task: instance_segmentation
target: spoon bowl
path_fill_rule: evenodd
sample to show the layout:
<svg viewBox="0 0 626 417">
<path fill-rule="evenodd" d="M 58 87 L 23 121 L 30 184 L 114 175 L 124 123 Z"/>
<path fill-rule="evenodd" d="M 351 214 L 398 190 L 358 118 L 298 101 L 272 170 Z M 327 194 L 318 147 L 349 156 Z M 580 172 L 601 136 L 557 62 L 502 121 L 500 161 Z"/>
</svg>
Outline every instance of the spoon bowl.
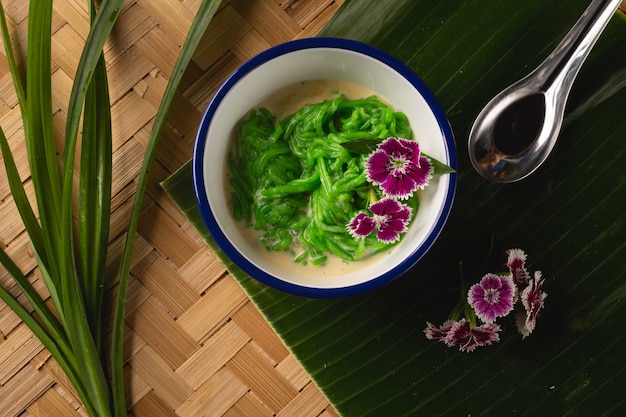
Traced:
<svg viewBox="0 0 626 417">
<path fill-rule="evenodd" d="M 576 76 L 588 54 L 620 4 L 622 0 L 593 0 L 580 18 L 553 52 L 533 72 L 496 95 L 480 112 L 471 130 L 468 143 L 469 157 L 475 169 L 484 177 L 494 182 L 507 183 L 521 180 L 535 171 L 547 158 L 554 147 L 562 125 L 566 101 Z"/>
<path fill-rule="evenodd" d="M 554 95 L 552 90 L 544 92 L 527 86 L 520 86 L 521 82 L 513 85 L 505 90 L 488 104 L 479 115 L 470 134 L 470 158 L 476 170 L 485 177 L 495 182 L 514 182 L 531 174 L 546 160 L 556 142 L 563 119 L 564 106 L 554 106 Z"/>
</svg>

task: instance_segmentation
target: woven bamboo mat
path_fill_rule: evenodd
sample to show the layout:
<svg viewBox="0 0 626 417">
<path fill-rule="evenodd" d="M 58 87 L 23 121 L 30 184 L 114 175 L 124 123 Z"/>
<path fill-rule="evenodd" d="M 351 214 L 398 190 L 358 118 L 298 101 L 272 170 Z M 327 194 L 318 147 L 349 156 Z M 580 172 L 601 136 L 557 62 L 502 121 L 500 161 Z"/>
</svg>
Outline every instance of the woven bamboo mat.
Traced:
<svg viewBox="0 0 626 417">
<path fill-rule="evenodd" d="M 132 412 L 136 417 L 185 416 L 337 416 L 335 412 L 249 300 L 158 185 L 190 158 L 194 135 L 202 111 L 223 79 L 245 60 L 272 45 L 295 38 L 314 36 L 344 0 L 224 0 L 187 72 L 158 151 L 145 204 L 134 258 L 127 311 L 127 390 Z M 113 227 L 111 233 L 111 271 L 116 270 L 141 158 L 156 109 L 199 0 L 127 0 L 121 13 L 114 35 L 106 47 L 113 106 L 114 144 Z M 0 302 L 0 417 L 59 417 L 85 415 L 68 381 L 45 349 L 13 312 Z M 72 78 L 88 25 L 84 0 L 54 0 L 53 74 L 55 122 L 62 127 Z M 0 243 L 43 292 L 31 252 L 12 201 L 2 167 L 0 178 Z M 27 190 L 31 190 L 20 127 L 20 116 L 8 69 L 0 47 L 0 122 L 14 149 Z M 3 0 L 14 41 L 23 55 L 26 37 L 28 2 L 23 0 Z M 4 270 L 0 271 L 0 284 L 11 289 L 11 283 Z"/>
<path fill-rule="evenodd" d="M 137 417 L 184 416 L 338 416 L 330 405 L 239 287 L 157 184 L 191 158 L 194 135 L 203 109 L 226 76 L 244 61 L 268 47 L 287 40 L 315 35 L 344 0 L 231 0 L 222 3 L 187 72 L 159 147 L 144 208 L 134 258 L 126 318 L 127 390 L 132 412 Z M 199 0 L 127 0 L 106 50 L 110 81 L 114 137 L 113 206 L 110 270 L 116 272 L 143 151 L 157 107 Z M 0 302 L 0 417 L 59 417 L 85 415 L 67 379 L 42 345 L 6 305 Z M 53 30 L 53 78 L 55 122 L 62 127 L 73 75 L 88 28 L 85 0 L 55 0 Z M 43 292 L 28 243 L 11 198 L 3 167 L 0 176 L 0 242 Z M 29 187 L 27 163 L 21 138 L 20 115 L 4 54 L 0 58 L 0 122 L 11 143 L 28 191 Z M 14 41 L 23 55 L 27 29 L 28 2 L 23 0 L 2 0 Z M 0 273 L 0 284 L 11 289 L 11 282 L 3 269 Z"/>
</svg>

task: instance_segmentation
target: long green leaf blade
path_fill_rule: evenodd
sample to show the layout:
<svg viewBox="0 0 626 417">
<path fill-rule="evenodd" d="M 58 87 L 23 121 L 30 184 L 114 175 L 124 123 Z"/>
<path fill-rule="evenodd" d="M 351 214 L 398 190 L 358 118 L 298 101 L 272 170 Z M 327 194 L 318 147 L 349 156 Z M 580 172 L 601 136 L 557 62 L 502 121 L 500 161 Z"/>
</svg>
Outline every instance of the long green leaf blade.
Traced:
<svg viewBox="0 0 626 417">
<path fill-rule="evenodd" d="M 81 378 L 77 373 L 75 359 L 72 354 L 72 352 L 68 352 L 67 347 L 63 345 L 58 337 L 48 332 L 10 293 L 0 286 L 0 300 L 4 301 L 32 331 L 39 340 L 53 356 L 63 370 L 75 389 L 82 398 L 87 396 Z M 85 407 L 90 415 L 96 415 L 94 409 L 86 402 Z M 0 254 L 5 253 L 0 249 Z"/>
<path fill-rule="evenodd" d="M 29 9 L 29 23 L 28 28 L 29 50 L 33 52 L 27 55 L 27 68 L 26 97 L 26 113 L 24 129 L 31 175 L 35 191 L 46 253 L 40 253 L 41 260 L 50 263 L 47 267 L 55 286 L 59 286 L 58 277 L 60 276 L 58 263 L 61 244 L 59 230 L 60 214 L 60 197 L 61 193 L 52 120 L 51 77 L 51 32 L 52 2 L 48 0 L 39 3 L 31 2 Z M 62 309 L 57 304 L 62 320 L 64 320 Z M 63 297 L 59 292 L 59 298 Z"/>
<path fill-rule="evenodd" d="M 5 53 L 9 66 L 20 108 L 23 119 L 26 115 L 26 104 L 25 91 L 14 54 L 8 29 L 4 8 L 0 2 L 0 28 L 5 49 Z"/>
<path fill-rule="evenodd" d="M 60 225 L 60 267 L 62 294 L 62 306 L 66 319 L 65 325 L 72 348 L 76 353 L 78 365 L 87 394 L 83 401 L 90 402 L 100 417 L 113 415 L 109 382 L 101 361 L 101 356 L 87 316 L 87 309 L 83 297 L 84 291 L 77 269 L 77 262 L 75 258 L 73 228 L 73 191 L 74 165 L 79 124 L 88 89 L 95 70 L 102 55 L 103 47 L 113 27 L 123 0 L 106 0 L 102 3 L 86 40 L 74 79 L 68 110 L 65 134 L 65 143 L 63 163 L 62 190 Z"/>
<path fill-rule="evenodd" d="M 49 272 L 45 267 L 45 262 L 41 259 L 42 253 L 45 254 L 41 229 L 28 200 L 19 176 L 15 162 L 3 131 L 0 127 L 0 147 L 13 198 L 24 224 L 32 244 L 35 255 L 40 264 L 40 270 L 53 300 L 58 304 L 58 295 L 54 283 L 49 276 Z M 55 317 L 37 293 L 10 258 L 2 252 L 0 262 L 11 275 L 41 316 L 48 328 L 55 331 L 55 336 L 64 338 L 63 333 Z"/>
<path fill-rule="evenodd" d="M 106 66 L 102 55 L 95 69 L 93 78 L 87 91 L 83 122 L 79 185 L 78 239 L 80 255 L 80 270 L 83 286 L 88 319 L 98 348 L 102 352 L 102 305 L 105 286 L 105 271 L 108 248 L 108 237 L 110 225 L 111 199 L 112 151 L 111 111 Z M 91 4 L 90 12 L 93 21 L 96 14 L 95 5 Z"/>
<path fill-rule="evenodd" d="M 197 46 L 216 11 L 220 3 L 220 0 L 203 0 L 199 7 L 180 52 L 158 109 L 150 135 L 139 176 L 129 224 L 120 273 L 120 278 L 114 316 L 111 356 L 112 366 L 112 386 L 114 387 L 115 405 L 122 405 L 124 396 L 123 385 L 123 333 L 125 313 L 125 305 L 130 267 L 130 263 L 143 199 L 147 185 L 151 165 L 155 155 L 158 142 L 170 108 L 174 100 L 179 84 Z M 116 414 L 122 412 L 122 410 L 116 410 Z"/>
<path fill-rule="evenodd" d="M 56 306 L 61 305 L 57 289 L 57 281 L 51 275 L 51 265 L 49 261 L 50 241 L 45 238 L 41 227 L 38 222 L 28 199 L 14 160 L 13 155 L 3 131 L 0 128 L 0 146 L 4 160 L 6 173 L 13 198 L 30 239 L 41 273 Z M 0 3 L 0 22 L 6 54 L 24 123 L 25 137 L 29 138 L 31 129 L 28 121 L 29 117 L 26 105 L 25 94 L 18 68 L 13 52 L 3 7 Z"/>
</svg>

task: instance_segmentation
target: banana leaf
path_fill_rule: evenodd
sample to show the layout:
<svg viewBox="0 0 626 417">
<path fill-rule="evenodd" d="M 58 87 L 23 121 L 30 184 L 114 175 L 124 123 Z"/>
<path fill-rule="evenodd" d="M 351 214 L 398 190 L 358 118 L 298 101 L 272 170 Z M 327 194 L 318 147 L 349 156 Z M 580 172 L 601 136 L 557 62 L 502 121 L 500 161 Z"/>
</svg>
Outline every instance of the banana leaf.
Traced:
<svg viewBox="0 0 626 417">
<path fill-rule="evenodd" d="M 626 415 L 626 400 L 621 382 L 626 378 L 625 334 L 620 328 L 626 313 L 626 209 L 626 176 L 623 160 L 626 150 L 626 18 L 618 11 L 583 67 L 570 96 L 563 129 L 553 153 L 537 172 L 521 182 L 506 185 L 490 183 L 473 171 L 467 156 L 467 138 L 475 116 L 491 97 L 540 63 L 587 7 L 589 0 L 467 0 L 348 0 L 319 35 L 351 38 L 372 44 L 402 59 L 426 81 L 446 110 L 455 133 L 459 159 L 457 196 L 444 232 L 428 254 L 409 273 L 381 290 L 354 298 L 330 300 L 300 298 L 272 290 L 246 276 L 224 257 L 223 261 L 329 400 L 342 416 L 393 416 L 544 415 L 575 416 Z M 529 255 L 528 268 L 543 271 L 548 298 L 534 333 L 523 341 L 512 322 L 504 322 L 500 342 L 467 354 L 424 338 L 425 322 L 443 323 L 458 299 L 460 282 L 478 280 L 490 267 L 499 266 L 503 250 L 521 246 Z M 221 257 L 198 216 L 192 192 L 190 168 L 185 166 L 162 185 Z"/>
</svg>

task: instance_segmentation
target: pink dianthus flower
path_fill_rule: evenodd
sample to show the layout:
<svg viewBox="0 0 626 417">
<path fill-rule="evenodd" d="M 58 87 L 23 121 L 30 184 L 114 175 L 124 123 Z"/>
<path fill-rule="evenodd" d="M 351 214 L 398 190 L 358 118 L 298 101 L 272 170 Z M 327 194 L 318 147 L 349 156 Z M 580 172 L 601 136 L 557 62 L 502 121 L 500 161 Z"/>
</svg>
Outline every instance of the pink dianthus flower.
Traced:
<svg viewBox="0 0 626 417">
<path fill-rule="evenodd" d="M 479 283 L 475 284 L 469 289 L 467 299 L 470 306 L 475 310 L 476 316 L 486 323 L 493 323 L 497 317 L 503 317 L 509 314 L 513 308 L 515 293 L 515 288 L 512 281 L 509 277 L 492 274 L 486 274 Z"/>
<path fill-rule="evenodd" d="M 434 168 L 429 159 L 421 154 L 419 144 L 415 141 L 398 138 L 390 137 L 379 144 L 377 149 L 368 157 L 366 164 L 366 173 L 368 181 L 379 186 L 386 195 L 394 198 L 405 199 L 411 196 L 414 191 L 425 188 L 434 172 Z"/>
</svg>

